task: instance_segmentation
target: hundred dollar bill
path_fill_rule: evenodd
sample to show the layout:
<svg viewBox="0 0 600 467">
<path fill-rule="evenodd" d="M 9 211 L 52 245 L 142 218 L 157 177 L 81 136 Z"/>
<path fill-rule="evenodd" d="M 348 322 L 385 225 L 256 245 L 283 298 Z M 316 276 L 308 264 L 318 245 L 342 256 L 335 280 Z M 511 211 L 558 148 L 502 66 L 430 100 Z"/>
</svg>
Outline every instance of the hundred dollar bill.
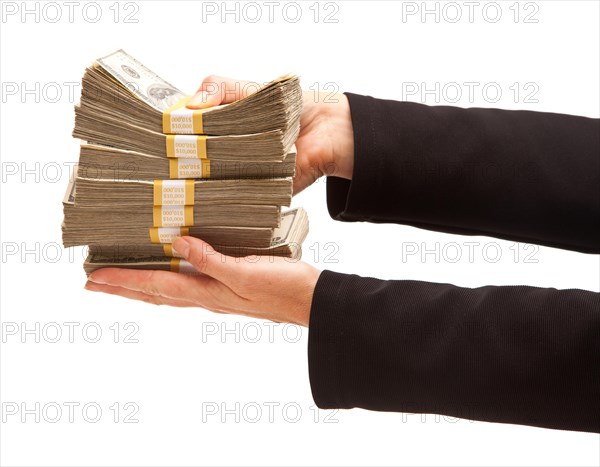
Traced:
<svg viewBox="0 0 600 467">
<path fill-rule="evenodd" d="M 142 100 L 158 111 L 162 112 L 173 106 L 187 96 L 184 93 L 149 69 L 140 62 L 125 52 L 124 50 L 120 49 L 104 57 L 95 60 L 107 73 L 118 81 L 123 86 Z"/>
<path fill-rule="evenodd" d="M 299 131 L 299 120 L 302 108 L 302 93 L 297 76 L 290 74 L 284 75 L 263 86 L 257 86 L 246 90 L 246 97 L 229 104 L 200 109 L 190 109 L 185 106 L 191 98 L 121 49 L 109 55 L 101 58 L 87 69 L 82 80 L 82 96 L 79 113 L 88 117 L 89 121 L 76 122 L 76 134 L 97 133 L 97 139 L 86 138 L 98 144 L 110 144 L 102 139 L 103 133 L 110 135 L 116 130 L 110 128 L 109 122 L 121 122 L 139 127 L 151 132 L 182 135 L 248 135 L 276 131 L 285 150 L 281 160 L 295 140 Z M 244 141 L 229 141 L 229 143 L 238 142 L 238 151 L 243 151 Z M 178 142 L 183 146 L 189 144 L 192 140 L 184 138 Z M 85 126 L 78 129 L 77 124 Z M 123 149 L 138 149 L 128 147 Z"/>
</svg>

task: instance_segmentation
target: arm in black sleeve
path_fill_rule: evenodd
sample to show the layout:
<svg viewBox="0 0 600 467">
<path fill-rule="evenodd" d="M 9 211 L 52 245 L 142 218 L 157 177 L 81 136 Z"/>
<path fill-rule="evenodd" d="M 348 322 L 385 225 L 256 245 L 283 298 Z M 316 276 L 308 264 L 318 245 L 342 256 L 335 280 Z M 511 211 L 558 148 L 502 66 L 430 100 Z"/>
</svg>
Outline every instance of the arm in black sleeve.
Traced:
<svg viewBox="0 0 600 467">
<path fill-rule="evenodd" d="M 323 271 L 315 288 L 309 326 L 309 370 L 313 397 L 320 408 L 344 408 L 359 407 L 372 410 L 435 413 L 477 420 L 522 424 L 561 429 L 600 432 L 600 294 L 579 290 L 560 290 L 528 287 L 485 287 L 473 289 L 414 281 L 387 281 Z M 396 222 L 451 233 L 488 235 L 588 252 L 600 252 L 600 129 L 599 120 L 546 113 L 440 107 L 380 100 L 349 94 L 355 141 L 353 181 L 329 177 L 327 184 L 328 207 L 333 218 L 346 221 Z"/>
<path fill-rule="evenodd" d="M 600 119 L 540 112 L 434 106 L 377 99 L 348 93 L 354 132 L 355 155 L 352 181 L 331 177 L 327 181 L 328 208 L 333 218 L 344 221 L 392 222 L 451 233 L 483 235 L 592 253 L 600 253 Z"/>
<path fill-rule="evenodd" d="M 545 289 L 524 286 L 468 288 L 414 281 L 386 281 L 324 271 L 319 278 L 314 294 L 309 327 L 309 370 L 313 398 L 320 408 L 364 408 L 370 410 L 441 414 L 475 420 L 521 424 L 571 430 L 600 432 L 600 294 L 586 291 Z"/>
</svg>

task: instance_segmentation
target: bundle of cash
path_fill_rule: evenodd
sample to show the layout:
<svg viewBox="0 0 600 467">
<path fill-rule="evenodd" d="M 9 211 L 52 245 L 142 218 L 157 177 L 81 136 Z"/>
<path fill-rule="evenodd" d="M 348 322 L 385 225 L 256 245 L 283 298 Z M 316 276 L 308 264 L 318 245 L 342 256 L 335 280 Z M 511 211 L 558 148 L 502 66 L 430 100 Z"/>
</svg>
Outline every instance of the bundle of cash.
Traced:
<svg viewBox="0 0 600 467">
<path fill-rule="evenodd" d="M 201 212 L 207 207 L 218 205 L 255 205 L 290 206 L 292 194 L 292 178 L 205 180 L 157 180 L 151 181 L 141 180 L 99 179 L 86 178 L 79 176 L 76 181 L 77 188 L 76 205 L 83 207 L 109 208 L 116 207 L 191 206 L 197 206 Z"/>
<path fill-rule="evenodd" d="M 258 246 L 228 244 L 229 239 L 225 236 L 215 239 L 212 245 L 215 250 L 230 256 L 241 257 L 253 255 L 264 256 L 281 256 L 296 259 L 301 256 L 301 246 L 308 232 L 308 221 L 306 213 L 301 207 L 286 212 L 282 216 L 281 226 L 269 231 L 268 245 Z M 149 261 L 164 266 L 169 263 L 169 258 L 177 258 L 178 254 L 170 244 L 159 244 L 147 242 L 120 243 L 90 245 L 85 267 L 87 274 L 105 265 L 114 265 L 116 261 L 125 267 L 138 265 Z"/>
<path fill-rule="evenodd" d="M 166 158 L 133 151 L 89 144 L 82 144 L 80 148 L 79 167 L 79 173 L 82 178 L 104 179 L 139 180 L 172 179 L 187 179 L 191 178 L 204 179 L 284 178 L 291 177 L 295 174 L 296 153 L 294 146 L 282 162 L 278 161 L 273 162 L 247 159 L 243 161 L 181 158 Z"/>
<path fill-rule="evenodd" d="M 76 107 L 74 136 L 82 139 L 79 164 L 74 172 L 63 201 L 64 220 L 62 226 L 64 246 L 87 245 L 90 253 L 83 267 L 87 274 L 101 267 L 121 267 L 191 272 L 190 265 L 180 258 L 171 245 L 175 237 L 188 235 L 203 239 L 219 251 L 232 256 L 269 255 L 300 258 L 302 244 L 308 232 L 308 219 L 304 210 L 299 208 L 281 212 L 281 206 L 290 206 L 296 155 L 294 144 L 298 134 L 302 100 L 298 77 L 285 75 L 261 87 L 237 102 L 195 111 L 185 106 L 190 98 L 120 49 L 109 56 L 96 60 L 86 71 L 83 78 L 81 102 Z"/>
<path fill-rule="evenodd" d="M 82 95 L 80 104 L 76 108 L 75 137 L 95 143 L 123 148 L 158 156 L 197 157 L 205 156 L 214 160 L 283 160 L 298 136 L 302 101 L 302 93 L 297 75 L 285 75 L 263 86 L 246 97 L 233 103 L 197 110 L 185 108 L 189 97 L 122 50 L 100 59 L 87 69 L 82 80 Z"/>
<path fill-rule="evenodd" d="M 92 143 L 140 152 L 144 154 L 162 157 L 190 159 L 196 158 L 209 159 L 213 161 L 234 161 L 275 162 L 283 160 L 293 144 L 296 132 L 286 135 L 285 141 L 281 131 L 272 131 L 254 134 L 236 135 L 188 135 L 164 134 L 142 128 L 131 123 L 107 117 L 92 107 L 75 106 L 75 125 L 73 136 Z"/>
<path fill-rule="evenodd" d="M 108 229 L 135 228 L 147 232 L 149 228 L 170 227 L 252 227 L 273 228 L 278 226 L 281 219 L 280 206 L 274 203 L 268 204 L 252 204 L 239 197 L 236 204 L 232 203 L 234 189 L 230 194 L 229 202 L 221 203 L 216 200 L 212 203 L 202 200 L 196 204 L 194 188 L 181 195 L 163 189 L 154 202 L 153 193 L 156 188 L 152 182 L 140 181 L 136 182 L 130 181 L 125 184 L 133 187 L 122 187 L 126 182 L 107 180 L 89 180 L 77 178 L 77 169 L 75 169 L 63 202 L 64 221 L 63 226 L 63 244 L 72 244 L 71 231 L 82 228 L 95 229 L 101 226 Z M 84 184 L 93 193 L 86 193 L 86 198 L 80 195 L 80 184 Z M 188 185 L 200 182 L 191 180 L 171 181 L 183 183 Z M 149 186 L 150 194 L 141 190 L 145 184 Z M 169 194 L 176 196 L 172 201 L 165 197 Z M 264 201 L 259 197 L 255 197 L 257 202 Z M 166 184 L 168 180 L 156 180 Z M 136 194 L 136 190 L 140 190 L 140 194 Z"/>
</svg>

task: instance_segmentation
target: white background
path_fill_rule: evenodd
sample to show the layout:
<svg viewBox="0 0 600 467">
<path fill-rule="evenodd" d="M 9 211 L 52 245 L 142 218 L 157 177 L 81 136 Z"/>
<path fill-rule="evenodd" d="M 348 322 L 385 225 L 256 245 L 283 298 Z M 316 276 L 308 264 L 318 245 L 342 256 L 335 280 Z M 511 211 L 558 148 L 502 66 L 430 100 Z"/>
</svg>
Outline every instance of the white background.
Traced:
<svg viewBox="0 0 600 467">
<path fill-rule="evenodd" d="M 193 93 L 204 76 L 213 73 L 264 82 L 290 70 L 301 74 L 304 88 L 317 87 L 434 104 L 448 104 L 456 82 L 465 94 L 455 105 L 550 111 L 599 117 L 599 3 L 591 2 L 478 3 L 470 20 L 468 5 L 430 2 L 425 7 L 440 11 L 421 18 L 422 2 L 338 2 L 327 4 L 277 2 L 270 22 L 268 4 L 257 2 L 263 18 L 253 24 L 258 9 L 238 4 L 239 14 L 220 15 L 225 7 L 235 11 L 235 3 L 139 1 L 116 5 L 111 1 L 88 6 L 89 2 L 75 2 L 71 19 L 68 4 L 28 2 L 27 8 L 40 11 L 21 18 L 22 2 L 3 2 L 1 37 L 2 274 L 1 281 L 1 397 L 4 407 L 33 409 L 28 416 L 2 414 L 0 458 L 1 465 L 368 465 L 600 465 L 599 435 L 426 416 L 369 412 L 357 409 L 330 413 L 314 409 L 308 377 L 306 351 L 307 331 L 294 343 L 296 327 L 272 326 L 272 339 L 265 323 L 193 309 L 160 308 L 83 291 L 82 250 L 57 250 L 69 164 L 77 160 L 79 143 L 71 138 L 75 98 L 69 97 L 69 84 L 78 82 L 85 67 L 94 59 L 121 47 L 182 89 Z M 326 211 L 324 179 L 293 201 L 307 209 L 312 223 L 303 258 L 320 268 L 375 277 L 448 282 L 463 286 L 524 284 L 547 287 L 599 290 L 599 257 L 484 238 L 452 236 L 392 225 L 344 224 L 332 221 Z M 408 95 L 410 89 L 434 89 L 438 82 L 440 93 Z M 72 424 L 65 403 L 77 403 Z M 479 83 L 471 100 L 465 82 Z M 71 343 L 66 323 L 78 323 Z M 37 325 L 40 329 L 39 344 L 35 334 L 21 334 Z M 54 424 L 56 404 L 63 407 L 62 417 Z M 97 406 L 103 410 L 99 421 L 91 423 Z M 478 242 L 470 262 L 468 242 Z M 98 327 L 103 334 L 97 343 L 90 343 Z M 63 338 L 51 344 L 58 325 Z M 137 408 L 133 424 L 123 420 Z M 438 248 L 439 257 L 421 252 Z M 502 91 L 501 99 L 493 103 L 497 87 Z M 115 402 L 121 408 L 115 423 Z M 416 7 L 418 14 L 402 16 Z M 458 248 L 462 258 L 453 263 Z M 493 23 L 499 7 L 502 17 Z"/>
</svg>

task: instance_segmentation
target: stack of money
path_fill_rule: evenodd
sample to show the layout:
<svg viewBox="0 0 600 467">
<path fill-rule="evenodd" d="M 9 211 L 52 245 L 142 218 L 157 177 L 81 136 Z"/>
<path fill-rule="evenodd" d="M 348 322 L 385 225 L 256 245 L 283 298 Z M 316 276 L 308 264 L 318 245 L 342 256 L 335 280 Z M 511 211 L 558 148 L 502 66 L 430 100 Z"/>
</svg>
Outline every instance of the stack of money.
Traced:
<svg viewBox="0 0 600 467">
<path fill-rule="evenodd" d="M 207 178 L 214 179 L 263 178 L 285 178 L 294 176 L 296 158 L 295 146 L 290 150 L 282 161 L 262 161 L 253 159 L 239 160 L 214 160 L 195 158 L 170 158 L 152 155 L 141 152 L 83 143 L 80 148 L 79 171 L 82 177 L 89 178 L 130 179 L 146 180 L 163 179 Z"/>
<path fill-rule="evenodd" d="M 299 133 L 299 120 L 302 107 L 302 93 L 297 75 L 284 75 L 242 99 L 233 103 L 194 111 L 185 107 L 189 97 L 120 49 L 109 56 L 99 59 L 87 69 L 82 80 L 82 94 L 80 104 L 76 106 L 74 137 L 94 143 L 156 156 L 179 158 L 203 158 L 212 161 L 281 162 L 292 147 Z"/>
<path fill-rule="evenodd" d="M 212 242 L 216 250 L 231 256 L 268 255 L 298 259 L 302 256 L 301 245 L 307 235 L 308 219 L 305 211 L 301 207 L 283 213 L 280 226 L 274 229 L 238 229 L 237 233 L 234 228 L 208 227 L 204 229 L 200 228 L 195 232 L 191 228 L 184 234 L 189 235 L 198 234 L 207 241 Z M 125 241 L 110 245 L 89 245 L 90 254 L 84 263 L 84 269 L 87 275 L 100 268 L 107 267 L 120 267 L 136 269 L 147 269 L 168 270 L 179 272 L 195 273 L 194 269 L 186 262 L 177 257 L 177 252 L 173 250 L 169 243 L 161 244 L 153 244 L 131 242 Z M 248 235 L 246 243 L 241 235 Z M 244 242 L 246 246 L 239 246 Z M 239 234 L 244 230 L 248 232 Z"/>
<path fill-rule="evenodd" d="M 217 250 L 232 256 L 269 255 L 300 258 L 301 244 L 308 233 L 308 219 L 301 207 L 281 213 L 281 208 L 290 206 L 296 155 L 294 143 L 298 135 L 302 98 L 298 77 L 291 75 L 281 76 L 235 103 L 199 110 L 187 109 L 187 96 L 120 49 L 109 56 L 99 59 L 87 69 L 83 78 L 81 102 L 76 107 L 74 136 L 81 139 L 79 164 L 73 174 L 64 199 L 63 243 L 66 247 L 88 245 L 89 255 L 84 265 L 86 273 L 106 266 L 190 272 L 190 265 L 180 259 L 171 244 L 176 236 L 189 235 L 204 239 Z"/>
</svg>

